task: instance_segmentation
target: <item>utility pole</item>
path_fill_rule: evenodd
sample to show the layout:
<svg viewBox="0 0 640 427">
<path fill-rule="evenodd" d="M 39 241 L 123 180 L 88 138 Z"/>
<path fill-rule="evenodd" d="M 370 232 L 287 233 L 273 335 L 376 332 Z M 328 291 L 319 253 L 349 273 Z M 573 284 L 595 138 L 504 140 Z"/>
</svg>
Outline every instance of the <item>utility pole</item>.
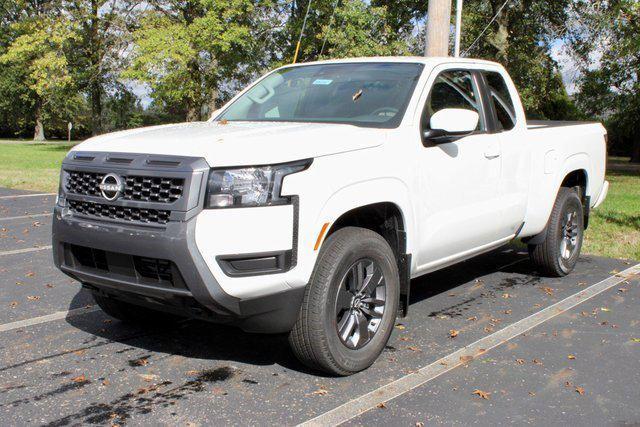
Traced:
<svg viewBox="0 0 640 427">
<path fill-rule="evenodd" d="M 451 0 L 429 0 L 428 5 L 428 11 L 426 37 L 425 56 L 449 56 L 449 40 L 451 13 Z"/>
<path fill-rule="evenodd" d="M 460 54 L 461 32 L 463 0 L 456 0 L 456 16 L 455 33 L 454 56 L 459 58 Z"/>
</svg>

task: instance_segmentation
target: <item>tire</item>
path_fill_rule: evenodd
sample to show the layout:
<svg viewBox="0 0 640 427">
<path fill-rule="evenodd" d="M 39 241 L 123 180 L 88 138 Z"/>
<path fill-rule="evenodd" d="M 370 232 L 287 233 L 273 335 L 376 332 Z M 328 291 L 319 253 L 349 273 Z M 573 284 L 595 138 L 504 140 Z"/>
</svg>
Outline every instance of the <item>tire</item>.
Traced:
<svg viewBox="0 0 640 427">
<path fill-rule="evenodd" d="M 93 294 L 94 301 L 106 314 L 119 320 L 127 323 L 145 325 L 157 325 L 170 322 L 174 322 L 178 317 L 172 314 L 154 310 L 112 298 L 99 295 Z"/>
<path fill-rule="evenodd" d="M 289 335 L 289 343 L 297 358 L 308 367 L 334 375 L 347 376 L 368 368 L 378 357 L 386 345 L 393 330 L 399 303 L 399 276 L 396 258 L 391 248 L 384 238 L 371 230 L 354 227 L 346 227 L 331 234 L 323 244 L 303 300 L 297 321 Z"/>
<path fill-rule="evenodd" d="M 583 240 L 584 228 L 584 220 L 583 207 L 579 196 L 575 189 L 561 187 L 555 202 L 547 225 L 545 238 L 542 243 L 528 246 L 530 258 L 541 274 L 556 277 L 561 277 L 570 273 L 574 268 L 579 257 Z"/>
</svg>

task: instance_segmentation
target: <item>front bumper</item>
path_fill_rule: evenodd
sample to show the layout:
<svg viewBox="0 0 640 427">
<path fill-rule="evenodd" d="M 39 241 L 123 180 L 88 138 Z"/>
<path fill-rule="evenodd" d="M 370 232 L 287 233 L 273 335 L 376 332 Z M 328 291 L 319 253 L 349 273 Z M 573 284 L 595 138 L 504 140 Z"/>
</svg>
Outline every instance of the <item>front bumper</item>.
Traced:
<svg viewBox="0 0 640 427">
<path fill-rule="evenodd" d="M 94 290 L 122 300 L 130 300 L 162 310 L 176 312 L 213 321 L 234 324 L 247 331 L 273 333 L 288 332 L 295 323 L 304 292 L 304 287 L 293 288 L 255 298 L 241 299 L 228 294 L 215 278 L 196 245 L 196 217 L 183 221 L 171 221 L 163 228 L 144 227 L 80 218 L 67 214 L 64 208 L 55 207 L 53 223 L 53 244 L 54 262 L 60 270 Z M 174 265 L 182 279 L 176 281 L 185 286 L 173 286 L 141 275 L 134 265 L 141 258 L 168 261 Z M 106 268 L 79 262 L 71 248 L 100 252 L 100 257 L 112 258 L 114 267 Z"/>
</svg>

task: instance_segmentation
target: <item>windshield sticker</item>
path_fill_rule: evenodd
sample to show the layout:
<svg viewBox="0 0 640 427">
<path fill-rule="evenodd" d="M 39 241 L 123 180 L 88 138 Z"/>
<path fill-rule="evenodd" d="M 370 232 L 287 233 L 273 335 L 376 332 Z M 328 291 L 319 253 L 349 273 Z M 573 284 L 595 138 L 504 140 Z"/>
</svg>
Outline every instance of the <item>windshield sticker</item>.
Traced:
<svg viewBox="0 0 640 427">
<path fill-rule="evenodd" d="M 317 79 L 311 84 L 316 85 L 330 85 L 333 81 L 334 80 L 328 79 Z"/>
</svg>

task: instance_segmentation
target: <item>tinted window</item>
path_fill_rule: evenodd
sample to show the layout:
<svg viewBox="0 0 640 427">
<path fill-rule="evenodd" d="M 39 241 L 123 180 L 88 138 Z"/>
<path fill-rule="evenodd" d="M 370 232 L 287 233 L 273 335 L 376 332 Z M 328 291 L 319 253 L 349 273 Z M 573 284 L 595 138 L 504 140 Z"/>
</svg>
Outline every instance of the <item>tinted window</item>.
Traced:
<svg viewBox="0 0 640 427">
<path fill-rule="evenodd" d="M 478 100 L 479 98 L 477 89 L 473 80 L 471 72 L 462 70 L 444 71 L 436 77 L 427 101 L 426 107 L 423 114 L 423 124 L 425 128 L 428 128 L 430 117 L 435 113 L 443 109 L 451 108 L 464 109 L 475 111 L 482 117 Z M 478 125 L 477 130 L 483 129 L 482 118 Z"/>
<path fill-rule="evenodd" d="M 503 77 L 498 73 L 494 72 L 485 72 L 484 74 L 487 81 L 489 93 L 497 115 L 498 121 L 498 126 L 500 130 L 511 130 L 515 125 L 516 121 L 514 105 L 505 81 Z"/>
<path fill-rule="evenodd" d="M 232 121 L 280 121 L 346 123 L 362 126 L 383 127 L 395 127 L 399 124 L 423 68 L 423 64 L 403 63 L 344 63 L 340 64 L 313 65 L 285 68 L 272 73 L 239 98 L 217 118 Z"/>
</svg>

